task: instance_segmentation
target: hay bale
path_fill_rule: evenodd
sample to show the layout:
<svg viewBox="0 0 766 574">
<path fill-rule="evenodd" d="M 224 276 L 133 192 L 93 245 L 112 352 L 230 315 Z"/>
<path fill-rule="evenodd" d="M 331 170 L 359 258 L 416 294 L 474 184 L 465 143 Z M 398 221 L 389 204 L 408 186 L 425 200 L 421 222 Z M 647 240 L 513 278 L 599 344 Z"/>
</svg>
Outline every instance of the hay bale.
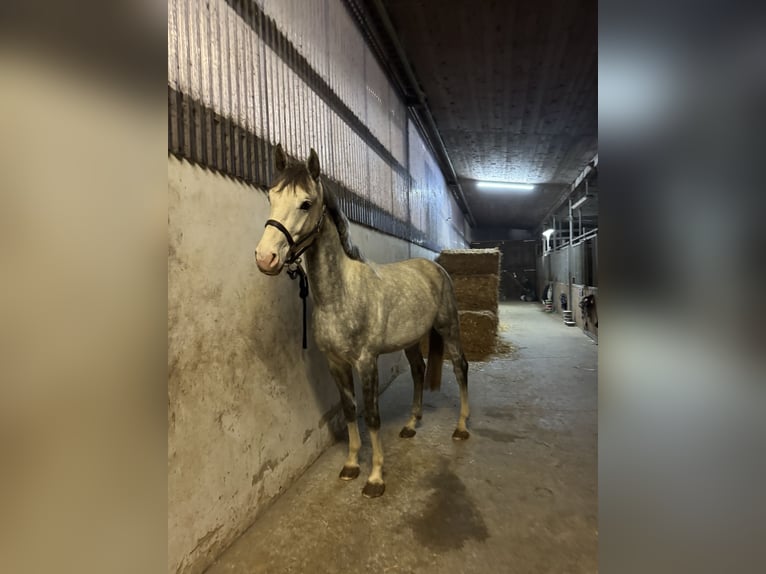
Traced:
<svg viewBox="0 0 766 574">
<path fill-rule="evenodd" d="M 498 248 L 486 249 L 445 250 L 435 259 L 451 276 L 458 275 L 500 275 L 500 262 L 501 254 Z"/>
<path fill-rule="evenodd" d="M 490 311 L 459 311 L 459 317 L 462 348 L 468 362 L 484 359 L 496 351 L 498 320 L 497 314 Z M 421 341 L 421 351 L 424 357 L 428 358 L 429 337 L 425 336 Z M 449 355 L 445 348 L 445 360 L 449 360 Z"/>
<path fill-rule="evenodd" d="M 485 356 L 494 352 L 496 344 L 498 323 L 498 319 L 497 314 L 490 311 L 459 311 L 461 339 L 464 352 L 470 357 Z"/>
<path fill-rule="evenodd" d="M 498 292 L 499 288 L 499 275 L 455 275 L 452 280 L 459 310 L 471 310 L 480 311 L 485 310 L 497 313 L 499 296 Z"/>
</svg>

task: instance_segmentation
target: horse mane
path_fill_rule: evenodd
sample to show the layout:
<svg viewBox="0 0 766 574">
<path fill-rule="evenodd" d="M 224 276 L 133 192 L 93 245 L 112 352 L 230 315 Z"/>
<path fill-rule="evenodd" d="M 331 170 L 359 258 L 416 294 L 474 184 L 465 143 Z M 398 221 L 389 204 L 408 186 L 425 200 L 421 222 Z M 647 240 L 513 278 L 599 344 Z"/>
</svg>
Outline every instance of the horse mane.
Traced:
<svg viewBox="0 0 766 574">
<path fill-rule="evenodd" d="M 359 261 L 366 261 L 357 246 L 352 243 L 349 233 L 349 222 L 339 205 L 336 197 L 331 188 L 330 181 L 323 175 L 320 179 L 323 191 L 325 207 L 337 229 L 343 250 L 349 258 Z M 297 163 L 288 166 L 277 175 L 274 185 L 275 191 L 279 191 L 291 185 L 305 188 L 309 188 L 309 183 L 312 179 L 307 167 L 302 163 Z"/>
<path fill-rule="evenodd" d="M 348 220 L 338 204 L 337 199 L 330 186 L 327 178 L 321 177 L 325 205 L 328 212 L 337 229 L 339 235 L 342 248 L 348 257 L 354 260 L 364 262 L 365 259 L 359 250 L 357 246 L 352 243 L 349 232 L 349 224 Z"/>
</svg>

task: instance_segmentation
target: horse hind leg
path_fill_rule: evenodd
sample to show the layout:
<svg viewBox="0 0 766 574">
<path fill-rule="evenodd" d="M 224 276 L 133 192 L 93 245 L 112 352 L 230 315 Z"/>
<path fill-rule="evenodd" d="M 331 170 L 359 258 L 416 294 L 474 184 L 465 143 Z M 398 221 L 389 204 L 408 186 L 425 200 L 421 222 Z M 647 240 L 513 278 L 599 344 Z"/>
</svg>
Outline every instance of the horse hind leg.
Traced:
<svg viewBox="0 0 766 574">
<path fill-rule="evenodd" d="M 425 364 L 421 353 L 419 344 L 417 344 L 405 349 L 405 354 L 409 363 L 414 385 L 413 403 L 410 418 L 407 423 L 401 430 L 399 436 L 403 438 L 410 438 L 415 436 L 416 432 L 415 428 L 418 420 L 422 419 L 422 407 L 425 369 Z"/>
<path fill-rule="evenodd" d="M 361 442 L 356 415 L 356 402 L 354 394 L 353 378 L 351 365 L 329 361 L 330 369 L 339 391 L 342 406 L 347 425 L 349 440 L 348 456 L 338 478 L 348 481 L 357 478 L 361 472 L 358 460 L 358 453 L 361 446 Z"/>
<path fill-rule="evenodd" d="M 462 350 L 462 346 L 460 342 L 459 327 L 456 320 L 451 328 L 440 333 L 444 340 L 446 348 L 450 356 L 453 366 L 454 373 L 460 389 L 460 399 L 461 403 L 459 419 L 455 430 L 452 436 L 453 440 L 464 440 L 469 439 L 470 435 L 466 427 L 466 421 L 470 414 L 468 398 L 468 388 L 467 383 L 468 363 Z"/>
</svg>

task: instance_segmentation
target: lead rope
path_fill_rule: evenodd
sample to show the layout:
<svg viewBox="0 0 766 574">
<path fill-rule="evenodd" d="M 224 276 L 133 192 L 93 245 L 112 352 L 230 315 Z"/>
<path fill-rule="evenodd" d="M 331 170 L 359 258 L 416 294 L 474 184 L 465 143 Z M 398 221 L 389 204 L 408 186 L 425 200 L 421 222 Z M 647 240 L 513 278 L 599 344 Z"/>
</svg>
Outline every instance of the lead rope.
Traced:
<svg viewBox="0 0 766 574">
<path fill-rule="evenodd" d="M 297 258 L 288 266 L 287 273 L 291 280 L 299 276 L 299 295 L 302 300 L 303 306 L 303 329 L 302 348 L 307 350 L 307 299 L 309 292 L 309 287 L 306 273 L 302 267 L 300 258 Z"/>
<path fill-rule="evenodd" d="M 290 249 L 288 252 L 287 267 L 287 272 L 291 280 L 298 276 L 300 277 L 299 286 L 299 295 L 303 302 L 303 333 L 302 348 L 307 350 L 307 299 L 309 292 L 309 287 L 306 273 L 301 265 L 301 256 L 314 242 L 308 243 L 290 255 L 296 244 L 288 230 L 277 220 L 270 219 L 266 221 L 265 226 L 272 226 L 282 232 L 288 242 Z M 326 206 L 323 205 L 321 215 L 313 231 L 306 237 L 296 243 L 299 245 L 307 240 L 319 234 L 326 212 Z"/>
</svg>

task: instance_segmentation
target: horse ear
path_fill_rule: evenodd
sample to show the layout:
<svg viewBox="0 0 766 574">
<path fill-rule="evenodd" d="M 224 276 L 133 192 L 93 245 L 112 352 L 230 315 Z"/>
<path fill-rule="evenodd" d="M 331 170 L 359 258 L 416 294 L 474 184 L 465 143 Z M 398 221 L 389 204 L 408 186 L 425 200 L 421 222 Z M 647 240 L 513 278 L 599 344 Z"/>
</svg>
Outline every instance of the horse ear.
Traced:
<svg viewBox="0 0 766 574">
<path fill-rule="evenodd" d="M 277 172 L 283 171 L 287 166 L 287 157 L 280 143 L 277 143 L 275 150 L 275 168 Z"/>
<path fill-rule="evenodd" d="M 320 173 L 320 164 L 318 156 L 315 150 L 311 148 L 309 157 L 307 161 L 307 167 L 309 172 L 313 179 L 318 180 Z"/>
</svg>

